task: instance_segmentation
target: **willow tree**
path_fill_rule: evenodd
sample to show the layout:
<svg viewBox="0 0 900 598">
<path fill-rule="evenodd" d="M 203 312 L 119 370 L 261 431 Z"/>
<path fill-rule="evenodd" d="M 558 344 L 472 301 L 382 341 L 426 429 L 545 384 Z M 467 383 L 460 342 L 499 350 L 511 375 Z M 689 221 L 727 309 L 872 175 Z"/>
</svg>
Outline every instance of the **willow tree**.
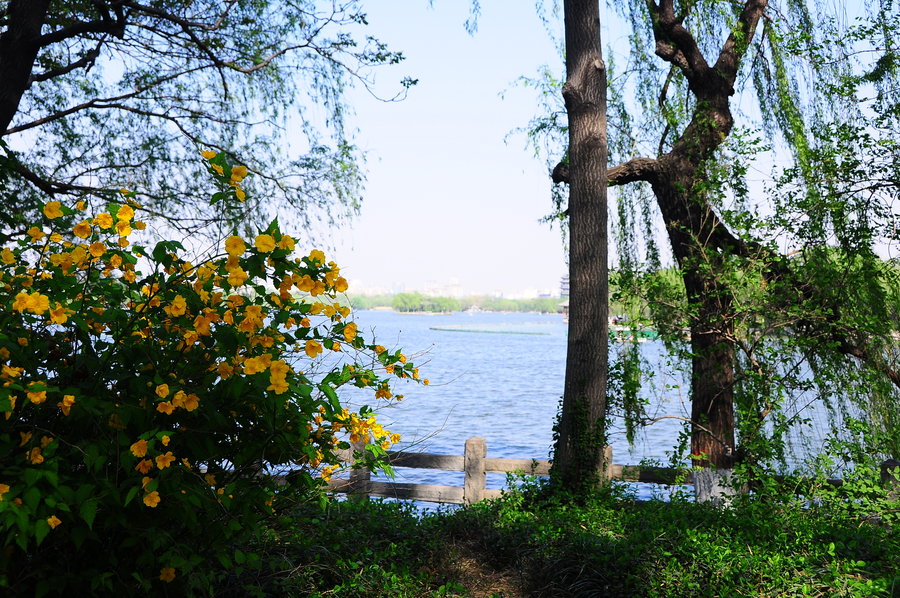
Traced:
<svg viewBox="0 0 900 598">
<path fill-rule="evenodd" d="M 565 489 L 575 491 L 598 484 L 603 478 L 605 435 L 608 315 L 606 173 L 606 69 L 602 59 L 598 0 L 566 0 L 564 4 L 566 56 L 566 81 L 562 91 L 568 116 L 569 218 L 569 273 L 570 285 L 568 338 L 564 390 L 551 479 Z"/>
<path fill-rule="evenodd" d="M 896 329 L 896 310 L 891 308 L 891 289 L 896 283 L 896 268 L 878 259 L 874 250 L 882 239 L 896 236 L 896 217 L 890 207 L 898 191 L 896 148 L 888 145 L 896 114 L 881 123 L 884 136 L 877 143 L 859 97 L 869 90 L 849 57 L 859 48 L 822 5 L 811 11 L 805 2 L 632 0 L 615 3 L 632 27 L 629 71 L 612 74 L 610 154 L 620 163 L 608 169 L 608 184 L 617 189 L 619 256 L 623 289 L 646 300 L 652 319 L 670 348 L 690 362 L 691 452 L 695 465 L 731 468 L 737 462 L 771 458 L 754 443 L 770 420 L 778 430 L 790 424 L 782 409 L 786 397 L 811 391 L 824 400 L 854 384 L 845 377 L 852 373 L 861 407 L 872 408 L 874 385 L 882 398 L 882 423 L 895 404 L 900 381 L 891 353 L 890 333 Z M 769 187 L 748 184 L 747 172 L 764 139 L 791 166 L 772 176 Z M 676 287 L 659 278 L 660 248 L 655 237 L 657 218 L 662 224 L 682 282 Z M 881 60 L 881 70 L 869 72 L 871 83 L 885 82 L 896 70 L 897 61 Z M 868 46 L 893 57 L 893 28 L 878 29 L 882 43 Z M 564 160 L 552 171 L 555 183 L 572 183 L 572 166 Z M 880 25 L 896 20 L 897 9 L 891 4 L 875 7 Z M 796 372 L 800 363 L 811 364 L 813 379 Z M 879 173 L 872 172 L 872 163 L 885 165 Z M 868 154 L 870 162 L 860 161 L 857 152 Z M 736 131 L 736 112 L 743 126 Z"/>
<path fill-rule="evenodd" d="M 366 18 L 356 1 L 323 3 L 307 0 L 292 2 L 199 0 L 195 2 L 111 0 L 10 0 L 0 3 L 0 158 L 6 179 L 0 189 L 0 223 L 8 230 L 18 228 L 22 212 L 52 197 L 109 195 L 125 185 L 141 191 L 139 199 L 146 208 L 168 218 L 171 224 L 189 230 L 209 224 L 231 226 L 238 222 L 268 222 L 275 214 L 302 226 L 320 219 L 338 219 L 357 210 L 361 180 L 360 155 L 347 131 L 344 92 L 354 81 L 371 84 L 372 66 L 401 61 L 403 57 L 365 33 Z M 203 202 L 196 156 L 201 148 L 223 151 L 255 172 L 256 189 L 246 204 L 230 210 Z"/>
</svg>

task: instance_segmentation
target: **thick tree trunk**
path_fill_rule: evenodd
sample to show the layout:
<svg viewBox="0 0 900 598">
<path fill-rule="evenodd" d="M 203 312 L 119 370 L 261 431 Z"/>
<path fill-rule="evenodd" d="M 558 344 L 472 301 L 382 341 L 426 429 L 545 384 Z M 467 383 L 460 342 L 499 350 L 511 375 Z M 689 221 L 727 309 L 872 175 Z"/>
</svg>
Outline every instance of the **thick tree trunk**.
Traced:
<svg viewBox="0 0 900 598">
<path fill-rule="evenodd" d="M 723 255 L 737 250 L 716 231 L 722 226 L 695 183 L 700 179 L 701 159 L 671 154 L 659 160 L 651 178 L 653 190 L 663 217 L 674 255 L 681 271 L 688 301 L 690 316 L 692 431 L 691 451 L 694 465 L 705 467 L 729 468 L 733 466 L 735 440 L 734 421 L 734 385 L 735 351 L 733 341 L 732 293 L 720 279 L 723 274 Z M 726 106 L 717 119 L 726 132 L 730 129 L 731 117 Z"/>
<path fill-rule="evenodd" d="M 40 48 L 39 43 L 42 28 L 50 2 L 49 0 L 10 0 L 7 9 L 8 28 L 0 37 L 0 134 L 6 131 L 18 110 L 22 95 L 28 87 L 33 66 Z"/>
<path fill-rule="evenodd" d="M 691 289 L 688 293 L 689 301 L 698 307 L 698 316 L 691 326 L 692 373 L 691 378 L 692 413 L 691 449 L 693 464 L 698 466 L 730 469 L 734 463 L 735 434 L 734 429 L 734 374 L 735 352 L 733 340 L 729 336 L 734 330 L 728 311 L 731 301 L 730 293 L 723 289 L 709 288 L 715 286 L 714 274 L 701 283 L 701 289 Z"/>
<path fill-rule="evenodd" d="M 563 489 L 578 492 L 603 483 L 606 465 L 604 459 L 608 340 L 607 223 L 606 71 L 601 52 L 598 0 L 567 0 L 564 4 L 565 17 L 567 81 L 563 89 L 569 124 L 569 226 L 570 238 L 569 261 L 570 285 L 568 346 L 562 410 L 558 424 L 552 479 Z"/>
</svg>

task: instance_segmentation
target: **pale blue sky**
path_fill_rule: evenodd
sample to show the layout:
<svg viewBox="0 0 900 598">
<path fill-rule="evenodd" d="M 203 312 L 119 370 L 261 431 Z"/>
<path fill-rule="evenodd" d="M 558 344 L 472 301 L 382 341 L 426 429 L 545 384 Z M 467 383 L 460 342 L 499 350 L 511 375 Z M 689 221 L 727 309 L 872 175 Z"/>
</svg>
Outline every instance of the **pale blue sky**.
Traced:
<svg viewBox="0 0 900 598">
<path fill-rule="evenodd" d="M 385 91 L 405 74 L 420 79 L 404 102 L 380 103 L 361 90 L 352 93 L 359 145 L 369 153 L 368 180 L 361 216 L 336 240 L 335 259 L 356 288 L 381 287 L 412 290 L 457 281 L 464 292 L 520 293 L 528 289 L 558 291 L 560 277 L 567 271 L 560 231 L 538 221 L 550 211 L 550 184 L 545 165 L 527 148 L 522 134 L 505 139 L 509 131 L 525 125 L 538 109 L 533 92 L 513 85 L 520 75 L 533 75 L 541 64 L 557 65 L 559 60 L 530 0 L 492 0 L 484 2 L 477 33 L 471 37 L 464 28 L 470 2 L 462 0 L 437 0 L 431 8 L 423 1 L 367 3 L 371 33 L 408 57 L 401 66 L 377 73 Z"/>
</svg>

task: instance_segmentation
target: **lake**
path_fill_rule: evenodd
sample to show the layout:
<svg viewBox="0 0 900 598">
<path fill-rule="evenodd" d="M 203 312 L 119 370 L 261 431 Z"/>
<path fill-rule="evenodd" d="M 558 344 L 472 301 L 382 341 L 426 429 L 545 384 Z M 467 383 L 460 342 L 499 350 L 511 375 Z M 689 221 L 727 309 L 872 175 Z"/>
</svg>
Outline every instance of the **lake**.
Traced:
<svg viewBox="0 0 900 598">
<path fill-rule="evenodd" d="M 419 366 L 421 375 L 430 379 L 430 386 L 398 384 L 396 391 L 405 395 L 403 402 L 379 412 L 379 421 L 404 438 L 397 448 L 410 451 L 461 455 L 466 438 L 479 435 L 486 439 L 489 457 L 548 459 L 553 441 L 553 427 L 563 390 L 566 349 L 566 325 L 559 314 L 505 313 L 401 314 L 391 311 L 358 311 L 353 314 L 362 334 L 389 348 L 399 348 Z M 639 433 L 634 446 L 629 448 L 621 421 L 613 421 L 610 438 L 616 464 L 637 464 L 643 459 L 655 459 L 666 462 L 682 428 L 681 421 L 671 419 L 658 422 Z M 650 416 L 671 415 L 686 417 L 690 407 L 684 400 L 684 383 L 677 374 L 658 374 L 654 385 L 665 390 L 651 399 Z M 462 472 L 397 469 L 396 482 L 462 485 Z M 652 363 L 661 362 L 662 346 L 652 341 L 640 346 Z M 503 488 L 504 475 L 488 474 L 488 487 Z M 646 497 L 655 490 L 643 484 L 638 492 Z"/>
</svg>

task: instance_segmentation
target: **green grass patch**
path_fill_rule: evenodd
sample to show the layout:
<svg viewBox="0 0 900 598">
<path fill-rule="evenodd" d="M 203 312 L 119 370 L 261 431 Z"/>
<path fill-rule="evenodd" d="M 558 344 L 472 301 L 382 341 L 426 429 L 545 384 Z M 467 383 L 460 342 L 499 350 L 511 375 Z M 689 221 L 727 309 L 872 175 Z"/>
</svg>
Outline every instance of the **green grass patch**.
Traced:
<svg viewBox="0 0 900 598">
<path fill-rule="evenodd" d="M 536 485 L 495 501 L 421 517 L 409 506 L 375 501 L 332 503 L 324 510 L 313 507 L 297 514 L 280 538 L 286 566 L 277 586 L 288 595 L 335 596 L 793 596 L 900 596 L 900 534 L 892 527 L 875 520 L 834 516 L 835 512 L 751 499 L 727 510 L 680 500 L 637 502 L 609 491 L 577 501 L 547 495 Z"/>
</svg>

